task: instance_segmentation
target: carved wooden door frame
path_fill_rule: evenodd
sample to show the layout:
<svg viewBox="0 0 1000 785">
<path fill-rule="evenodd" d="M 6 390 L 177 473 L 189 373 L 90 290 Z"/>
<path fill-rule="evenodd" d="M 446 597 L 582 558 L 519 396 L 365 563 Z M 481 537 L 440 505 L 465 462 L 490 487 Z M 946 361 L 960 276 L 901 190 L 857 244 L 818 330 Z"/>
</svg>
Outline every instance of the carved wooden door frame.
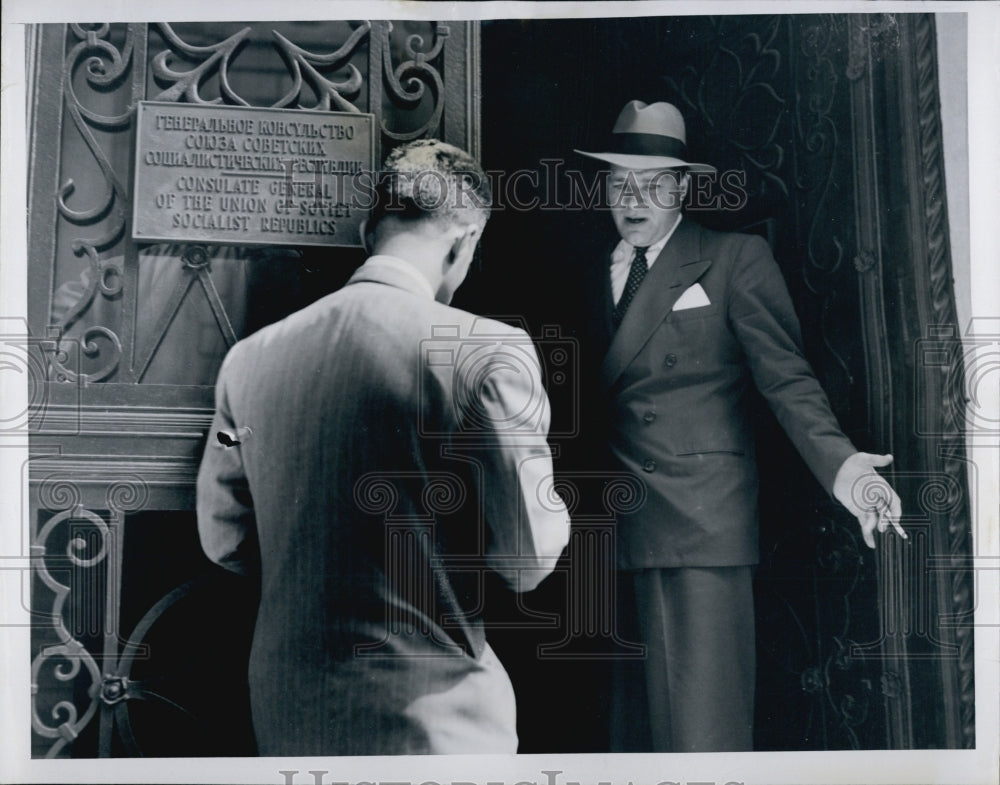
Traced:
<svg viewBox="0 0 1000 785">
<path fill-rule="evenodd" d="M 965 448 L 966 404 L 961 330 L 955 308 L 946 196 L 934 18 L 932 14 L 850 16 L 850 78 L 853 119 L 857 245 L 854 259 L 863 304 L 865 349 L 869 371 L 869 419 L 871 432 L 887 452 L 911 454 L 910 469 L 920 482 L 918 519 L 910 523 L 911 543 L 891 538 L 880 550 L 877 566 L 880 594 L 884 693 L 889 749 L 975 747 L 972 539 L 969 468 Z M 916 709 L 917 684 L 926 689 L 924 706 Z"/>
</svg>

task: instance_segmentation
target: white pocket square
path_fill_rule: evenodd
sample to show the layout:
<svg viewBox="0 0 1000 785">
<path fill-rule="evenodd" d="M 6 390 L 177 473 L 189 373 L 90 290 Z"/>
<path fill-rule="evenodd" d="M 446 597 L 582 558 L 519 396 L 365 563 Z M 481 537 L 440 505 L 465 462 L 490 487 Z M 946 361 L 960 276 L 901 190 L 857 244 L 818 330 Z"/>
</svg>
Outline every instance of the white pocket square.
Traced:
<svg viewBox="0 0 1000 785">
<path fill-rule="evenodd" d="M 702 287 L 699 283 L 695 283 L 683 292 L 679 299 L 675 303 L 672 310 L 676 311 L 707 306 L 711 304 L 710 300 Z"/>
</svg>

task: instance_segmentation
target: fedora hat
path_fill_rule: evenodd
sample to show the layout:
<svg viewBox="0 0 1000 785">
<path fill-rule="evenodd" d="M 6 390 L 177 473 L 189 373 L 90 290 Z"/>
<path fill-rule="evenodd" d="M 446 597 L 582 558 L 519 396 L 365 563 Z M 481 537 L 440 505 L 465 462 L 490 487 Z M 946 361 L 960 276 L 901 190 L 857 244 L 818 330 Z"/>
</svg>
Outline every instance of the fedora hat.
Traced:
<svg viewBox="0 0 1000 785">
<path fill-rule="evenodd" d="M 661 168 L 683 167 L 696 172 L 716 172 L 715 168 L 707 164 L 687 162 L 686 137 L 684 120 L 679 110 L 671 103 L 659 102 L 648 105 L 641 101 L 633 100 L 628 102 L 619 115 L 613 129 L 608 152 L 589 152 L 574 150 L 579 154 L 625 168 L 638 170 Z"/>
</svg>

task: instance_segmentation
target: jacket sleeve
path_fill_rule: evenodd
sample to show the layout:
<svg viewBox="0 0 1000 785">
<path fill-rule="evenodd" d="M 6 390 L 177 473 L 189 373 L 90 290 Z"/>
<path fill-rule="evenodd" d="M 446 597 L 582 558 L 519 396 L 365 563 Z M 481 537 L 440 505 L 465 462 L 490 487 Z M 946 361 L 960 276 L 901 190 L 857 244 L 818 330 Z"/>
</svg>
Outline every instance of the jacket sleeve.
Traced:
<svg viewBox="0 0 1000 785">
<path fill-rule="evenodd" d="M 737 256 L 729 287 L 728 313 L 734 331 L 744 351 L 755 383 L 799 453 L 821 485 L 831 494 L 837 470 L 856 449 L 842 432 L 825 394 L 803 353 L 800 328 L 787 287 L 767 244 L 762 238 L 751 236 L 746 239 Z"/>
<path fill-rule="evenodd" d="M 236 426 L 229 408 L 227 389 L 227 370 L 230 366 L 231 352 L 224 362 L 219 374 L 216 386 L 216 409 L 208 435 L 197 481 L 197 510 L 198 530 L 203 550 L 209 559 L 230 571 L 245 575 L 254 572 L 260 564 L 253 504 L 243 464 L 240 445 L 235 443 Z"/>
<path fill-rule="evenodd" d="M 486 561 L 515 591 L 527 591 L 536 587 L 553 569 L 569 538 L 569 515 L 554 486 L 552 456 L 547 440 L 550 418 L 549 402 L 542 383 L 537 355 L 527 333 L 500 342 L 485 365 L 465 384 L 476 385 L 467 392 L 475 403 L 471 424 L 480 444 L 477 494 L 484 519 Z"/>
</svg>

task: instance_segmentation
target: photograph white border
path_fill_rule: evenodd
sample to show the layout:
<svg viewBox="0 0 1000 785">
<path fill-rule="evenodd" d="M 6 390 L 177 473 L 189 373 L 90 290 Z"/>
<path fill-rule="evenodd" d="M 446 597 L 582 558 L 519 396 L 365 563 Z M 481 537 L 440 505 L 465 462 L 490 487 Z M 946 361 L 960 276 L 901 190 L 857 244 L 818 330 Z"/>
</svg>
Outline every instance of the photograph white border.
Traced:
<svg viewBox="0 0 1000 785">
<path fill-rule="evenodd" d="M 997 783 L 1000 673 L 1000 553 L 997 516 L 1000 444 L 971 440 L 968 451 L 983 485 L 973 490 L 977 605 L 975 637 L 977 750 L 668 754 L 628 754 L 270 759 L 266 758 L 182 759 L 34 760 L 30 759 L 29 626 L 22 600 L 27 594 L 29 563 L 23 548 L 27 529 L 26 482 L 27 438 L 0 442 L 0 782 L 286 783 L 285 771 L 298 771 L 293 783 L 314 783 L 314 771 L 326 772 L 320 782 L 537 783 L 547 785 L 578 783 L 789 783 Z M 6 0 L 2 8 L 2 134 L 0 240 L 0 327 L 26 323 L 26 130 L 25 23 L 76 21 L 82 16 L 105 21 L 140 21 L 155 13 L 157 21 L 320 19 L 334 18 L 425 19 L 541 18 L 783 13 L 963 12 L 968 14 L 969 284 L 958 311 L 1000 325 L 1000 234 L 995 229 L 1000 210 L 1000 2 L 637 2 L 633 3 L 517 2 L 455 3 L 243 0 L 207 3 L 202 0 L 173 0 L 150 9 L 120 1 L 95 0 L 85 5 L 37 0 Z M 27 399 L 27 384 L 1 375 L 3 411 L 24 411 Z M 980 410 L 1000 422 L 996 385 L 986 384 Z M 552 722 L 570 721 L 553 705 Z"/>
</svg>

